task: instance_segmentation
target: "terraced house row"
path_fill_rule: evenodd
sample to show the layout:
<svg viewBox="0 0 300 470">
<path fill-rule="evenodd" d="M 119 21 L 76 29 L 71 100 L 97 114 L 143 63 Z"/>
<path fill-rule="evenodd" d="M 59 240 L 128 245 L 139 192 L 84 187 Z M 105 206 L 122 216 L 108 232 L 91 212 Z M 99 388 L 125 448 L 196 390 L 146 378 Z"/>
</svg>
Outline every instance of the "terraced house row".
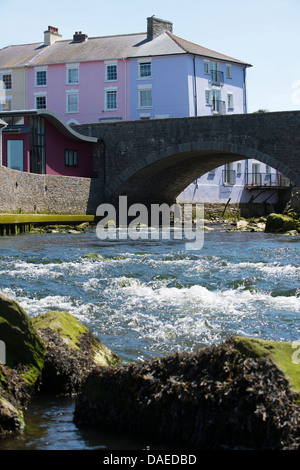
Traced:
<svg viewBox="0 0 300 470">
<path fill-rule="evenodd" d="M 87 34 L 76 32 L 71 40 L 63 40 L 57 28 L 49 26 L 44 33 L 44 40 L 39 43 L 9 46 L 0 51 L 0 78 L 3 84 L 0 97 L 2 110 L 19 109 L 34 109 L 48 108 L 55 112 L 68 123 L 88 123 L 106 120 L 130 120 L 167 117 L 179 117 L 246 112 L 246 100 L 245 77 L 248 64 L 189 42 L 174 35 L 172 23 L 152 17 L 147 20 L 147 33 L 88 38 Z"/>
<path fill-rule="evenodd" d="M 18 110 L 50 110 L 67 124 L 77 124 L 125 120 L 160 119 L 213 115 L 241 114 L 247 112 L 246 86 L 246 71 L 250 64 L 190 42 L 175 35 L 172 23 L 152 16 L 147 19 L 147 33 L 141 33 L 99 37 L 91 37 L 80 31 L 75 32 L 72 39 L 64 40 L 56 27 L 48 26 L 42 41 L 37 43 L 8 46 L 0 50 L 0 116 L 5 122 L 5 114 Z M 203 176 L 180 197 L 207 202 L 224 201 L 231 197 L 233 201 L 247 200 L 249 195 L 244 192 L 245 182 L 273 181 L 277 184 L 277 173 L 261 163 L 247 161 L 220 168 L 208 175 Z M 33 171 L 52 171 L 45 161 L 40 165 L 36 162 Z M 62 174 L 70 174 L 70 164 L 56 164 Z M 76 176 L 80 175 L 80 160 L 74 159 L 72 164 L 77 167 Z M 20 167 L 29 169 L 31 164 L 25 163 Z"/>
</svg>

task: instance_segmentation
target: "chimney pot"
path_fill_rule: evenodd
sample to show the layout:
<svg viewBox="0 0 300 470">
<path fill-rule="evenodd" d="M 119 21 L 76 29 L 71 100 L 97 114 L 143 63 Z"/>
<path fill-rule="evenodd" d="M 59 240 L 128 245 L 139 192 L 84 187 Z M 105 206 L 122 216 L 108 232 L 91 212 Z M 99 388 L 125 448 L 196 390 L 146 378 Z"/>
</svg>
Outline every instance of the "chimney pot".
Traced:
<svg viewBox="0 0 300 470">
<path fill-rule="evenodd" d="M 73 36 L 73 42 L 83 42 L 87 40 L 88 39 L 88 35 L 84 34 L 82 31 L 77 32 L 77 30 Z"/>
<path fill-rule="evenodd" d="M 173 32 L 173 26 L 172 22 L 158 18 L 157 18 L 153 15 L 152 17 L 148 17 L 147 20 L 147 40 L 151 40 L 155 38 L 164 32 L 167 31 Z"/>
<path fill-rule="evenodd" d="M 44 32 L 44 44 L 46 45 L 50 45 L 57 41 L 61 40 L 62 37 L 63 36 L 58 33 L 58 28 L 57 28 L 50 25 L 48 26 L 48 30 Z"/>
</svg>

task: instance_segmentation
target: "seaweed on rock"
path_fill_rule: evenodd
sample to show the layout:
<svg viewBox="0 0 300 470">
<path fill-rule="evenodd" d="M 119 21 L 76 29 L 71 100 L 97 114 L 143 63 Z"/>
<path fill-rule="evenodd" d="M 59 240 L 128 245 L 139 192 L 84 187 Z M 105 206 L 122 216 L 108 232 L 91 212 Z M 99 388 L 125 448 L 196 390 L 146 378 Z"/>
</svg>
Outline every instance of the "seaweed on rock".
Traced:
<svg viewBox="0 0 300 470">
<path fill-rule="evenodd" d="M 233 339 L 229 339 L 220 345 L 207 347 L 194 353 L 174 353 L 161 358 L 150 359 L 142 363 L 134 363 L 112 368 L 95 369 L 88 377 L 76 402 L 74 420 L 77 425 L 84 424 L 111 427 L 116 431 L 137 433 L 159 438 L 163 441 L 178 441 L 185 446 L 196 449 L 210 448 L 239 447 L 258 449 L 278 449 L 295 444 L 299 429 L 299 409 L 295 399 L 295 395 L 283 373 L 271 359 L 244 357 L 237 348 Z"/>
</svg>

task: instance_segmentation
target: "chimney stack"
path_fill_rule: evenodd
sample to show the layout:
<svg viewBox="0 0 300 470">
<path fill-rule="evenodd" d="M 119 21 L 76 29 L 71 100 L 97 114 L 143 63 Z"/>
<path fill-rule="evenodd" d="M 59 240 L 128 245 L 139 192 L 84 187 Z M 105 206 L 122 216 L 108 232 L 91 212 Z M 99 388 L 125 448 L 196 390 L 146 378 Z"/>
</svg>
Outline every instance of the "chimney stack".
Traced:
<svg viewBox="0 0 300 470">
<path fill-rule="evenodd" d="M 58 33 L 58 28 L 56 28 L 52 26 L 48 26 L 48 30 L 44 32 L 44 44 L 48 46 L 49 45 L 51 45 L 57 41 L 60 41 L 62 37 L 63 36 Z"/>
<path fill-rule="evenodd" d="M 87 40 L 88 39 L 88 35 L 84 34 L 80 31 L 79 32 L 75 32 L 75 34 L 73 36 L 73 42 L 83 42 Z"/>
<path fill-rule="evenodd" d="M 155 38 L 164 32 L 167 31 L 173 32 L 173 26 L 172 22 L 164 20 L 157 18 L 153 15 L 152 17 L 148 17 L 147 20 L 147 40 L 151 40 Z"/>
</svg>

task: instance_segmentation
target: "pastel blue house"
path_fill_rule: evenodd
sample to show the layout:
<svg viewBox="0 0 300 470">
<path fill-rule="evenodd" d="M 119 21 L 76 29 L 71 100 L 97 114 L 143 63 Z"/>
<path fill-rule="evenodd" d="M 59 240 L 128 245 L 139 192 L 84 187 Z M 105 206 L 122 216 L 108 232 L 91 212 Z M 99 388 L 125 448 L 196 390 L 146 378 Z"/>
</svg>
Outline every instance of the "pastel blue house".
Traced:
<svg viewBox="0 0 300 470">
<path fill-rule="evenodd" d="M 202 176 L 186 188 L 177 198 L 177 202 L 184 203 L 192 202 L 211 203 L 222 203 L 226 204 L 229 200 L 231 204 L 244 204 L 250 202 L 264 204 L 266 203 L 275 204 L 279 203 L 279 189 L 288 189 L 290 186 L 290 181 L 275 170 L 269 166 L 253 159 L 236 162 L 222 166 Z"/>
<path fill-rule="evenodd" d="M 140 46 L 139 57 L 130 59 L 130 116 L 132 120 L 145 119 L 155 119 L 215 115 L 242 114 L 247 112 L 246 81 L 246 71 L 250 64 L 208 49 L 175 36 L 172 31 L 172 23 L 151 16 L 148 20 L 147 40 Z M 243 160 L 220 167 L 202 176 L 182 192 L 177 198 L 177 202 L 230 203 L 264 202 L 275 203 L 279 200 L 277 188 L 290 184 L 273 169 L 255 160 Z"/>
<path fill-rule="evenodd" d="M 251 65 L 241 61 L 190 42 L 174 35 L 172 31 L 172 23 L 151 16 L 148 20 L 147 39 L 138 48 L 138 56 L 130 59 L 130 120 L 185 117 L 219 114 L 246 113 L 246 69 Z"/>
</svg>

